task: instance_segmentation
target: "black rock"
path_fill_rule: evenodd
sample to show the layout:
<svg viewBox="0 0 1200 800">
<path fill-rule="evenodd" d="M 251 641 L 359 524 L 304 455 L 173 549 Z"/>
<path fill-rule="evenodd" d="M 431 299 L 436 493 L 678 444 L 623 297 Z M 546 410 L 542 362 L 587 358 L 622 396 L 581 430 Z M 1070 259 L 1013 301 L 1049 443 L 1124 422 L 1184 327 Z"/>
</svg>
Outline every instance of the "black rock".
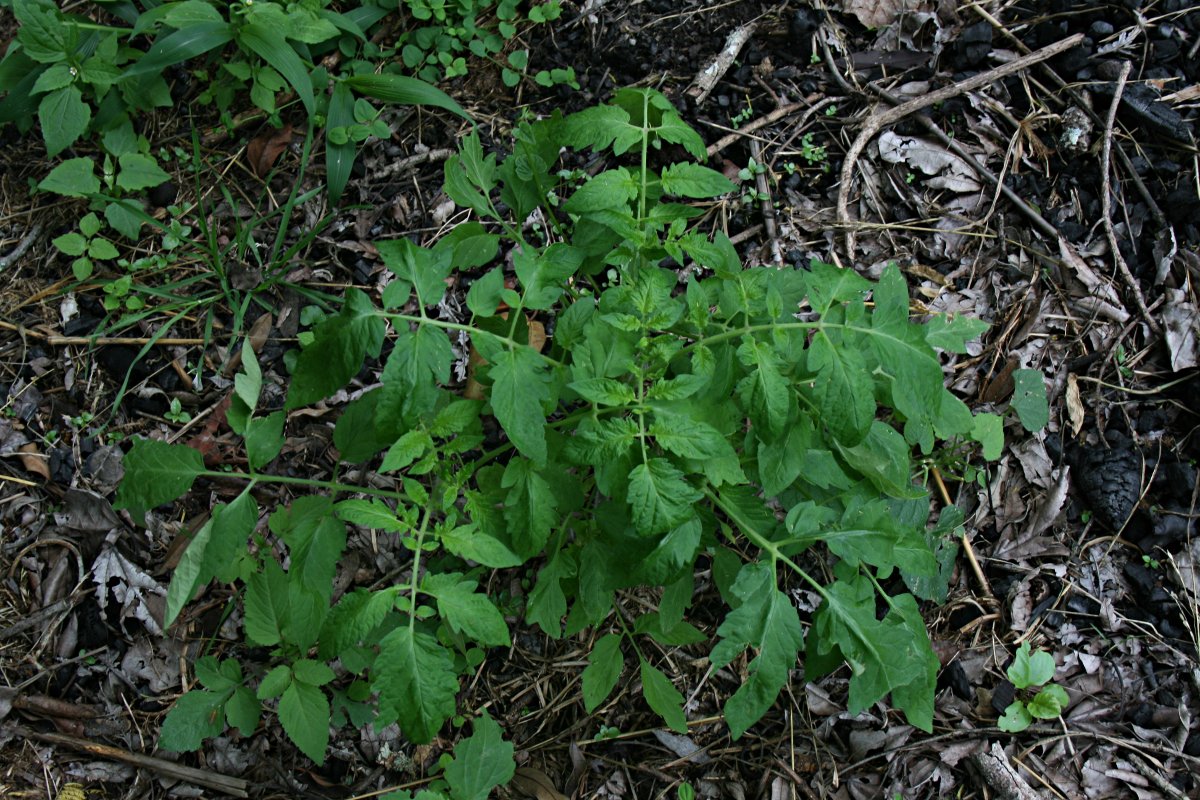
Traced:
<svg viewBox="0 0 1200 800">
<path fill-rule="evenodd" d="M 1103 448 L 1079 447 L 1070 454 L 1073 482 L 1101 525 L 1111 531 L 1120 530 L 1135 509 L 1141 493 L 1142 483 L 1143 461 L 1139 453 L 1130 447 Z"/>
</svg>

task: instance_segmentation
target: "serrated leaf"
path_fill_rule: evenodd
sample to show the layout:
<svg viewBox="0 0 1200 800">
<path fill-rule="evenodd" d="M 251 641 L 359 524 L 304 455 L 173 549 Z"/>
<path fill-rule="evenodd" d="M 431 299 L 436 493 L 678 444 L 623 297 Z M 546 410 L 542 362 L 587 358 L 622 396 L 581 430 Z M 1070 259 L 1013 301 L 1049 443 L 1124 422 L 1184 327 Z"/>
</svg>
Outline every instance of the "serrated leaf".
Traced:
<svg viewBox="0 0 1200 800">
<path fill-rule="evenodd" d="M 567 213 L 580 215 L 608 209 L 625 209 L 632 200 L 637 196 L 638 184 L 631 173 L 623 167 L 599 173 L 575 191 L 562 207 Z"/>
<path fill-rule="evenodd" d="M 450 653 L 430 635 L 410 629 L 406 624 L 395 629 L 380 641 L 380 653 L 377 661 L 380 725 L 397 719 L 404 734 L 417 745 L 430 742 L 444 723 L 455 711 L 455 701 L 458 685 Z"/>
<path fill-rule="evenodd" d="M 117 177 L 117 185 L 127 191 L 135 191 L 157 186 L 169 180 L 170 176 L 158 166 L 157 162 L 152 157 L 138 153 L 126 153 L 119 156 L 119 171 Z"/>
<path fill-rule="evenodd" d="M 291 410 L 326 398 L 350 381 L 362 366 L 367 355 L 378 355 L 386 328 L 367 295 L 358 289 L 347 289 L 344 306 L 339 313 L 325 319 L 313 330 L 314 342 L 300 352 L 288 395 L 286 409 Z"/>
<path fill-rule="evenodd" d="M 248 462 L 252 470 L 260 470 L 278 456 L 284 444 L 283 428 L 286 414 L 282 411 L 275 411 L 263 417 L 254 417 L 247 422 L 244 438 Z"/>
<path fill-rule="evenodd" d="M 789 416 L 792 401 L 787 383 L 780 373 L 777 357 L 765 343 L 748 338 L 738 347 L 737 355 L 744 365 L 751 368 L 750 373 L 739 381 L 736 392 L 748 409 L 754 423 L 761 426 L 773 436 L 780 435 Z M 872 414 L 875 406 L 868 397 Z"/>
<path fill-rule="evenodd" d="M 125 474 L 118 491 L 114 509 L 128 509 L 135 519 L 140 519 L 148 509 L 161 505 L 187 493 L 196 479 L 205 469 L 202 456 L 198 451 L 184 445 L 173 445 L 153 439 L 137 439 L 124 461 Z"/>
<path fill-rule="evenodd" d="M 588 664 L 582 672 L 582 694 L 586 711 L 590 714 L 611 694 L 623 670 L 624 660 L 620 648 L 622 638 L 620 634 L 607 634 L 598 639 L 594 645 L 588 659 Z"/>
<path fill-rule="evenodd" d="M 687 458 L 700 459 L 711 459 L 731 456 L 736 459 L 736 454 L 727 440 L 712 426 L 684 415 L 656 409 L 648 430 L 660 447 L 668 451 Z"/>
<path fill-rule="evenodd" d="M 295 679 L 314 686 L 322 686 L 334 680 L 335 674 L 326 664 L 309 659 L 300 659 L 294 663 L 292 669 Z"/>
<path fill-rule="evenodd" d="M 160 730 L 159 745 L 162 749 L 177 752 L 190 752 L 200 748 L 204 739 L 219 735 L 225 727 L 223 708 L 228 694 L 193 689 L 181 696 L 167 715 Z"/>
<path fill-rule="evenodd" d="M 1026 369 L 1016 369 L 1012 374 L 1014 387 L 1011 405 L 1016 411 L 1023 427 L 1030 432 L 1041 431 L 1049 422 L 1049 409 L 1044 378 L 1040 370 Z"/>
<path fill-rule="evenodd" d="M 683 697 L 665 674 L 644 660 L 640 664 L 640 675 L 642 683 L 642 693 L 648 704 L 664 721 L 672 730 L 682 734 L 687 733 L 686 718 L 682 710 Z"/>
<path fill-rule="evenodd" d="M 94 173 L 94 162 L 89 158 L 81 157 L 66 160 L 54 168 L 38 185 L 39 190 L 53 192 L 66 197 L 85 197 L 100 191 L 100 180 Z"/>
<path fill-rule="evenodd" d="M 407 432 L 396 441 L 388 450 L 379 469 L 381 473 L 393 472 L 405 468 L 425 453 L 433 444 L 430 434 L 426 431 L 417 429 Z"/>
<path fill-rule="evenodd" d="M 371 592 L 360 589 L 343 596 L 326 618 L 320 637 L 320 656 L 325 659 L 339 656 L 349 647 L 363 641 L 368 634 L 382 622 L 394 607 L 398 589 L 392 588 Z"/>
<path fill-rule="evenodd" d="M 166 600 L 166 608 L 163 628 L 170 626 L 175 620 L 184 606 L 190 601 L 200 583 L 205 552 L 212 530 L 213 523 L 211 519 L 195 533 L 180 559 L 173 573 Z"/>
<path fill-rule="evenodd" d="M 261 705 L 250 688 L 243 686 L 238 686 L 226 703 L 225 710 L 228 724 L 237 728 L 242 736 L 247 737 L 253 734 L 257 727 L 261 714 Z"/>
<path fill-rule="evenodd" d="M 40 102 L 38 108 L 38 115 L 48 156 L 53 157 L 71 145 L 86 131 L 91 119 L 91 109 L 82 99 L 82 95 L 79 89 L 73 86 L 67 86 L 47 94 Z"/>
<path fill-rule="evenodd" d="M 491 366 L 489 373 L 492 383 L 490 398 L 492 409 L 505 432 L 519 451 L 540 467 L 545 465 L 547 456 L 545 432 L 545 415 L 541 406 L 552 397 L 545 380 L 546 364 L 530 347 L 516 347 L 502 352 Z"/>
<path fill-rule="evenodd" d="M 455 746 L 453 760 L 446 766 L 444 774 L 454 800 L 487 800 L 493 788 L 509 783 L 515 772 L 514 749 L 512 743 L 503 741 L 500 727 L 486 712 L 474 721 L 472 735 Z"/>
<path fill-rule="evenodd" d="M 448 337 L 445 332 L 432 325 L 422 325 L 414 331 L 403 330 L 398 334 L 382 376 L 385 384 L 395 384 L 407 389 L 426 386 L 431 383 L 444 384 L 449 381 L 454 354 Z"/>
<path fill-rule="evenodd" d="M 700 199 L 715 197 L 736 190 L 736 185 L 721 173 L 701 165 L 685 162 L 678 162 L 664 168 L 661 174 L 663 191 L 669 194 L 684 197 Z"/>
<path fill-rule="evenodd" d="M 348 523 L 362 527 L 390 532 L 402 532 L 408 530 L 409 526 L 397 517 L 396 512 L 379 499 L 353 499 L 338 502 L 335 507 L 338 517 Z"/>
<path fill-rule="evenodd" d="M 273 558 L 268 558 L 263 565 L 263 570 L 253 574 L 247 579 L 244 603 L 245 613 L 244 627 L 247 638 L 260 646 L 271 646 L 282 642 L 282 631 L 288 620 L 290 609 L 287 576 Z"/>
<path fill-rule="evenodd" d="M 579 268 L 583 259 L 583 252 L 579 249 L 563 243 L 554 243 L 540 251 L 520 250 L 513 255 L 514 270 L 524 290 L 523 304 L 525 308 L 536 310 L 550 309 L 562 294 L 566 279 L 573 275 Z"/>
<path fill-rule="evenodd" d="M 759 652 L 749 666 L 749 678 L 726 703 L 724 713 L 733 738 L 737 739 L 766 713 L 789 678 L 790 670 L 796 666 L 796 656 L 803 643 L 803 633 L 796 610 L 789 598 L 776 588 L 774 570 L 766 564 L 746 564 L 730 590 L 742 603 L 728 614 L 717 632 L 721 639 L 709 658 L 719 667 L 727 664 L 747 647 L 756 647 Z"/>
<path fill-rule="evenodd" d="M 573 382 L 567 385 L 589 402 L 610 406 L 619 406 L 631 404 L 635 401 L 635 396 L 632 388 L 626 384 L 611 378 L 589 378 Z"/>
<path fill-rule="evenodd" d="M 819 330 L 814 336 L 808 351 L 808 368 L 817 373 L 813 391 L 820 408 L 821 417 L 839 442 L 849 445 L 859 444 L 867 433 L 876 413 L 872 384 L 864 361 L 860 353 L 852 347 L 835 344 L 824 331 Z"/>
<path fill-rule="evenodd" d="M 495 314 L 501 303 L 501 294 L 505 287 L 504 282 L 504 272 L 502 267 L 495 267 L 471 284 L 466 296 L 466 303 L 473 315 L 484 317 L 489 317 Z"/>
<path fill-rule="evenodd" d="M 284 692 L 279 702 L 278 713 L 281 725 L 290 738 L 302 752 L 319 765 L 323 764 L 329 739 L 330 710 L 327 697 L 320 688 L 300 681 L 293 681 Z"/>
<path fill-rule="evenodd" d="M 213 509 L 211 533 L 203 551 L 204 559 L 199 580 L 206 582 L 213 576 L 226 583 L 235 580 L 237 561 L 246 551 L 248 541 L 258 521 L 258 505 L 247 486 L 231 503 L 218 505 Z"/>
<path fill-rule="evenodd" d="M 387 269 L 416 290 L 419 304 L 423 307 L 437 306 L 446 292 L 446 280 L 452 268 L 449 252 L 438 252 L 418 246 L 406 238 L 377 241 L 375 245 Z"/>
<path fill-rule="evenodd" d="M 1000 416 L 982 411 L 973 417 L 973 426 L 970 437 L 981 445 L 984 459 L 991 461 L 999 458 L 1002 452 L 1004 443 L 1003 420 Z"/>
<path fill-rule="evenodd" d="M 291 683 L 292 679 L 292 671 L 286 664 L 279 664 L 269 671 L 260 682 L 255 696 L 260 700 L 271 699 L 280 696 Z"/>
<path fill-rule="evenodd" d="M 709 378 L 691 374 L 682 374 L 667 380 L 657 382 L 651 385 L 646 393 L 647 399 L 671 401 L 686 399 L 694 395 L 709 382 Z"/>
<path fill-rule="evenodd" d="M 269 522 L 271 530 L 281 537 L 288 546 L 290 562 L 290 577 L 293 582 L 329 601 L 332 583 L 340 557 L 346 545 L 347 535 L 345 525 L 334 516 L 331 499 L 316 494 L 298 497 L 291 505 L 272 514 Z"/>
<path fill-rule="evenodd" d="M 507 625 L 502 615 L 488 597 L 475 591 L 476 585 L 474 581 L 464 580 L 456 573 L 428 575 L 422 585 L 422 590 L 436 597 L 440 613 L 452 628 L 464 634 L 475 641 L 486 646 L 508 646 L 511 642 Z"/>
<path fill-rule="evenodd" d="M 458 527 L 441 535 L 441 540 L 446 549 L 455 555 L 494 569 L 508 568 L 521 564 L 522 560 L 505 545 L 497 539 L 479 530 L 473 525 Z"/>
<path fill-rule="evenodd" d="M 635 467 L 630 474 L 628 499 L 634 523 L 639 533 L 646 536 L 664 532 L 682 522 L 693 513 L 692 504 L 704 495 L 686 481 L 682 473 L 665 458 L 653 458 Z"/>
<path fill-rule="evenodd" d="M 87 247 L 87 241 L 80 233 L 71 232 L 52 239 L 53 246 L 65 255 L 72 256 L 79 256 L 83 255 Z"/>
</svg>

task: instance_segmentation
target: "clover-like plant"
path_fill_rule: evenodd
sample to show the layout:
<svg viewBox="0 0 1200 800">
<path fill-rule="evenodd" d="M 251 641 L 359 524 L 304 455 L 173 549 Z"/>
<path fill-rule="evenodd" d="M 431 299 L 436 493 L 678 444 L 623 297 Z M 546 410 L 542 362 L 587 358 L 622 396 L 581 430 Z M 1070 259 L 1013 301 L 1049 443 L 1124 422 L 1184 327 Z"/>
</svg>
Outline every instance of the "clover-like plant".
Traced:
<svg viewBox="0 0 1200 800">
<path fill-rule="evenodd" d="M 210 471 L 193 449 L 144 439 L 133 444 L 117 501 L 136 516 L 188 492 L 197 479 L 241 480 L 244 487 L 234 499 L 217 505 L 178 563 L 167 598 L 167 623 L 177 618 L 198 588 L 216 580 L 241 592 L 246 639 L 272 653 L 267 664 L 204 670 L 202 700 L 182 700 L 168 718 L 165 746 L 192 750 L 223 724 L 250 725 L 257 704 L 276 701 L 282 728 L 317 762 L 323 757 L 330 723 L 397 723 L 411 742 L 429 742 L 456 711 L 459 677 L 512 637 L 505 617 L 482 588 L 491 569 L 523 569 L 537 576 L 521 616 L 553 638 L 585 634 L 594 642 L 582 680 L 582 704 L 596 710 L 629 673 L 649 708 L 674 730 L 686 731 L 685 679 L 667 672 L 652 656 L 656 648 L 716 643 L 708 651 L 713 667 L 744 676 L 722 711 L 735 739 L 766 713 L 804 655 L 809 680 L 849 664 L 849 709 L 854 714 L 889 696 L 914 726 L 931 729 L 937 665 L 918 603 L 944 598 L 960 515 L 946 508 L 930 527 L 930 497 L 910 456 L 944 439 L 973 437 L 978 417 L 944 387 L 938 350 L 958 352 L 986 326 L 962 316 L 912 320 L 904 276 L 889 267 L 877 283 L 825 263 L 798 270 L 745 266 L 724 233 L 706 234 L 689 224 L 736 187 L 706 165 L 703 141 L 654 90 L 628 89 L 604 106 L 518 125 L 510 155 L 492 154 L 471 134 L 445 166 L 445 192 L 477 216 L 428 248 L 403 238 L 375 243 L 392 279 L 378 299 L 349 288 L 342 309 L 318 322 L 294 363 L 283 408 L 262 408 L 264 376 L 246 347 L 227 422 L 245 440 L 246 471 Z M 382 366 L 343 411 L 332 432 L 341 460 L 387 477 L 385 482 L 300 477 L 276 468 L 289 412 L 327 399 L 377 362 Z M 380 531 L 404 556 L 396 581 L 337 595 L 332 580 L 351 528 Z M 709 572 L 726 610 L 714 631 L 690 614 L 700 568 Z M 629 617 L 614 610 L 619 595 L 638 586 L 659 594 L 657 609 Z M 610 165 L 581 184 L 563 150 L 605 157 Z M 454 272 L 466 291 L 467 320 L 440 314 Z M 273 510 L 259 508 L 260 486 L 281 483 L 303 493 Z M 473 371 L 467 392 L 451 376 L 470 351 Z M 816 608 L 804 629 L 794 596 L 798 591 Z"/>
</svg>

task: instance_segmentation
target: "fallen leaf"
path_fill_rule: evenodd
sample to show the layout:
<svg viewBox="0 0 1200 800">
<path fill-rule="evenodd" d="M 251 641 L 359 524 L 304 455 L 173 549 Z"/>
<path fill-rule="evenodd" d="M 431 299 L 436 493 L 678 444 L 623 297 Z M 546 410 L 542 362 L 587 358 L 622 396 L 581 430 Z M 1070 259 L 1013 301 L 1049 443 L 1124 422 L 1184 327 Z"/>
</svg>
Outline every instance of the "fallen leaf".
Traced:
<svg viewBox="0 0 1200 800">
<path fill-rule="evenodd" d="M 928 176 L 935 176 L 926 183 L 934 188 L 941 188 L 957 192 L 974 192 L 981 188 L 975 176 L 975 171 L 967 161 L 934 141 L 913 136 L 902 136 L 888 130 L 879 137 L 878 144 L 881 158 L 888 163 L 903 163 Z"/>
<path fill-rule="evenodd" d="M 855 16 L 861 24 L 870 29 L 882 28 L 892 23 L 901 13 L 917 10 L 921 5 L 920 1 L 906 0 L 843 0 L 843 10 Z"/>
<path fill-rule="evenodd" d="M 49 481 L 51 477 L 47 457 L 41 453 L 35 443 L 28 443 L 21 446 L 18 450 L 20 460 L 23 466 L 27 471 L 38 475 Z"/>
<path fill-rule="evenodd" d="M 1076 375 L 1072 373 L 1068 375 L 1065 399 L 1072 435 L 1077 437 L 1081 430 L 1085 415 L 1085 410 L 1083 405 Z"/>
<path fill-rule="evenodd" d="M 275 162 L 283 151 L 287 148 L 291 141 L 293 133 L 292 127 L 289 123 L 282 129 L 264 132 L 250 141 L 246 148 L 246 154 L 252 171 L 260 178 L 266 177 L 273 167 Z"/>
<path fill-rule="evenodd" d="M 165 608 L 166 589 L 153 578 L 130 561 L 107 542 L 92 565 L 92 577 L 97 587 L 97 603 L 102 611 L 107 608 L 110 592 L 121 606 L 119 619 L 111 620 L 115 625 L 130 617 L 140 620 L 151 635 L 162 635 L 161 622 Z"/>
<path fill-rule="evenodd" d="M 529 767 L 521 767 L 516 770 L 510 786 L 522 795 L 540 800 L 567 800 L 566 796 L 562 794 L 557 790 L 549 777 L 539 770 Z"/>
<path fill-rule="evenodd" d="M 1200 336 L 1200 312 L 1182 289 L 1166 289 L 1164 293 L 1165 299 L 1162 318 L 1165 337 L 1170 354 L 1172 370 L 1176 372 L 1193 367 L 1197 365 L 1197 340 Z"/>
</svg>

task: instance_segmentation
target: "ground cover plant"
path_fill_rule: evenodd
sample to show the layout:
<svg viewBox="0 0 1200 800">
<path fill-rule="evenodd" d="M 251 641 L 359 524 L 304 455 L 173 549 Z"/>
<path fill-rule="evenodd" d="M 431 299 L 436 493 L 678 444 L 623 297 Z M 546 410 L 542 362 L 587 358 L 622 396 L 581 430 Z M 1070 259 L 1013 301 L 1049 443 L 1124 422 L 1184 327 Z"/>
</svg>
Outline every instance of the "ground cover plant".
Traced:
<svg viewBox="0 0 1200 800">
<path fill-rule="evenodd" d="M 445 165 L 445 192 L 488 224 L 466 222 L 429 249 L 402 238 L 374 243 L 392 277 L 377 306 L 362 290 L 348 289 L 342 309 L 320 321 L 294 363 L 285 409 L 259 412 L 263 374 L 246 346 L 228 422 L 244 440 L 248 472 L 209 471 L 198 451 L 145 438 L 132 444 L 117 502 L 136 516 L 187 493 L 198 478 L 244 481 L 244 488 L 195 535 L 171 581 L 165 621 L 172 623 L 198 588 L 213 580 L 241 585 L 246 640 L 274 652 L 266 674 L 249 673 L 235 658 L 198 665 L 201 687 L 184 695 L 166 720 L 161 745 L 189 751 L 230 725 L 251 733 L 267 700 L 274 700 L 285 732 L 317 763 L 324 758 L 331 723 L 398 723 L 409 740 L 428 743 L 456 712 L 457 678 L 511 638 L 505 616 L 479 586 L 487 570 L 527 566 L 538 574 L 521 615 L 554 638 L 593 629 L 598 635 L 582 677 L 583 701 L 590 710 L 603 703 L 631 661 L 647 705 L 678 733 L 688 731 L 682 692 L 638 642 L 693 646 L 709 637 L 687 620 L 698 560 L 708 563 L 728 608 L 708 658 L 719 669 L 750 653 L 745 682 L 722 709 L 732 736 L 739 739 L 770 708 L 804 650 L 805 677 L 813 680 L 848 662 L 852 714 L 887 697 L 916 727 L 931 730 L 937 664 L 917 602 L 944 598 L 959 517 L 948 511 L 929 529 L 930 492 L 914 481 L 913 447 L 929 455 L 941 443 L 1002 438 L 997 416 L 973 413 L 944 388 L 938 351 L 959 352 L 984 326 L 962 316 L 911 321 L 906 284 L 894 267 L 876 283 L 826 263 L 795 271 L 742 265 L 727 238 L 688 229 L 699 202 L 734 192 L 728 178 L 689 159 L 651 166 L 668 144 L 702 159 L 702 141 L 660 93 L 629 88 L 597 108 L 520 125 L 509 156 L 486 155 L 474 134 Z M 269 468 L 281 450 L 286 412 L 327 399 L 358 374 L 368 358 L 383 361 L 382 384 L 349 404 L 332 434 L 343 460 L 393 477 L 396 490 L 275 474 Z M 373 590 L 357 589 L 334 602 L 332 583 L 349 524 L 393 533 L 412 558 L 403 581 Z M 452 273 L 487 267 L 466 292 L 469 325 L 434 317 Z M 561 148 L 612 155 L 620 165 L 582 181 L 557 164 Z M 260 530 L 256 487 L 272 482 L 312 491 L 269 512 L 269 532 Z M 638 585 L 662 591 L 658 609 L 632 618 L 614 614 L 614 596 Z M 482 398 L 469 399 L 450 388 L 455 351 L 469 345 Z M 808 633 L 781 581 L 817 599 Z M 827 575 L 815 575 L 798 558 L 818 545 L 828 549 Z M 681 290 L 665 259 L 697 268 Z M 515 282 L 493 263 L 501 249 L 511 255 Z M 549 346 L 536 344 L 535 327 L 554 326 Z M 492 416 L 505 438 L 490 442 L 483 431 Z M 519 224 L 537 211 L 546 225 L 526 231 Z"/>
</svg>

